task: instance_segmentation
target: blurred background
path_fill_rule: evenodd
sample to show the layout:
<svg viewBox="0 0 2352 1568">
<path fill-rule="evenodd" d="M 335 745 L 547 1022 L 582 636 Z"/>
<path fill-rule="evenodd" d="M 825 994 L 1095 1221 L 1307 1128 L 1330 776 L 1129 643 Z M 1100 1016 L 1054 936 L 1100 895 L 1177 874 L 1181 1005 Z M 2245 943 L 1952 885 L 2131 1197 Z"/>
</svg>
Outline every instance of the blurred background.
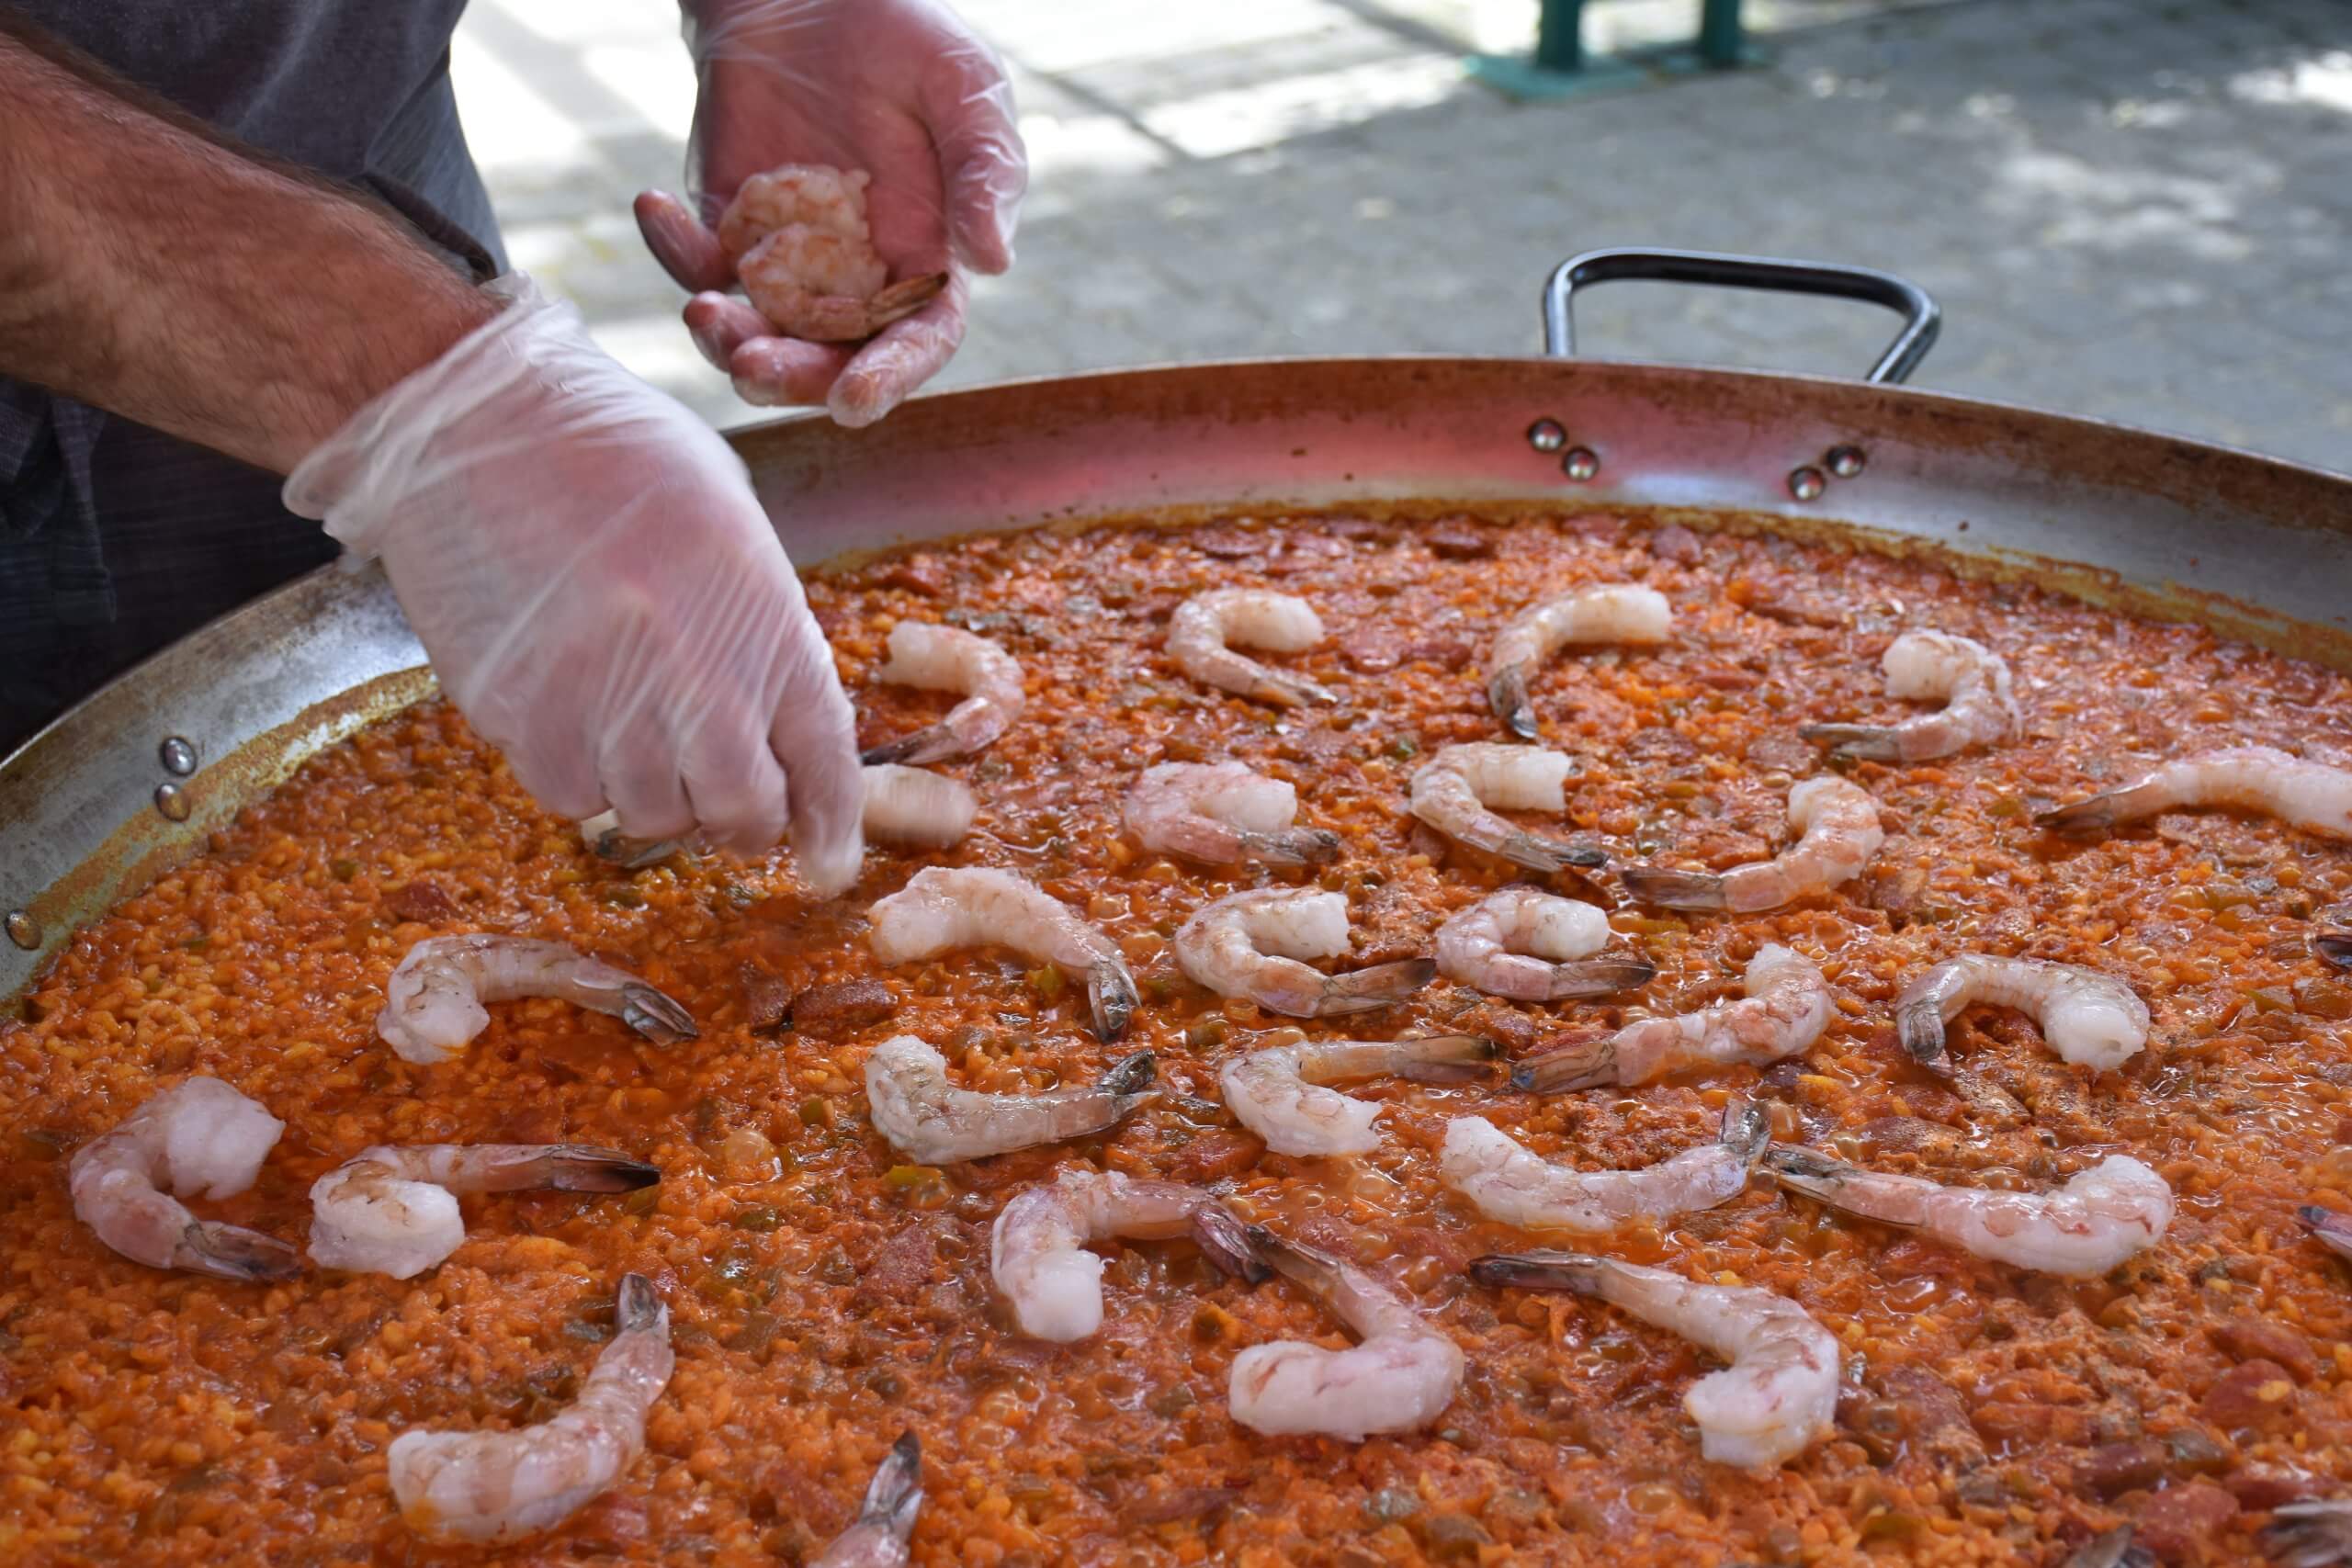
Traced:
<svg viewBox="0 0 2352 1568">
<path fill-rule="evenodd" d="M 1914 383 L 2193 434 L 2345 470 L 2352 464 L 2352 0 L 1747 0 L 1743 14 L 1763 62 L 1546 102 L 1514 102 L 1464 75 L 1465 56 L 1532 48 L 1538 0 L 967 0 L 958 7 L 1010 62 L 1035 170 L 1013 273 L 978 287 L 970 338 L 940 387 L 1101 367 L 1267 355 L 1536 352 L 1538 286 L 1566 254 L 1607 245 L 1663 245 L 1861 263 L 1906 274 L 1941 299 L 1947 329 Z M 694 86 L 667 0 L 471 0 L 453 65 L 466 126 L 500 210 L 513 260 L 581 304 L 608 350 L 723 426 L 760 417 L 698 358 L 676 321 L 682 294 L 642 251 L 628 205 L 641 186 L 678 188 Z M 1579 346 L 1593 356 L 1683 360 L 1859 376 L 1892 332 L 1894 317 L 1863 307 L 1623 283 L 1579 299 Z M 1583 37 L 1593 51 L 1636 50 L 1691 34 L 1699 0 L 1590 0 Z"/>
</svg>

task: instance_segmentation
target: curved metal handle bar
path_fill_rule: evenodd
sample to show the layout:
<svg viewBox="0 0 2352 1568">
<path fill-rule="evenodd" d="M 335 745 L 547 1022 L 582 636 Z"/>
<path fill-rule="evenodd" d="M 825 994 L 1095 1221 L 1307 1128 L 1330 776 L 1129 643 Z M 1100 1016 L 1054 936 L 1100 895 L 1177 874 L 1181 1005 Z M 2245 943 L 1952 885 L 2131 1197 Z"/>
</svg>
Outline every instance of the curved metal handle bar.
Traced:
<svg viewBox="0 0 2352 1568">
<path fill-rule="evenodd" d="M 1608 281 L 1639 279 L 1845 298 L 1882 305 L 1905 316 L 1905 327 L 1867 374 L 1870 383 L 1901 383 L 1907 378 L 1935 342 L 1940 328 L 1940 308 L 1923 288 L 1895 275 L 1866 267 L 1686 251 L 1628 248 L 1589 251 L 1562 263 L 1549 276 L 1543 299 L 1545 352 L 1552 356 L 1575 355 L 1572 296 L 1577 288 Z"/>
</svg>

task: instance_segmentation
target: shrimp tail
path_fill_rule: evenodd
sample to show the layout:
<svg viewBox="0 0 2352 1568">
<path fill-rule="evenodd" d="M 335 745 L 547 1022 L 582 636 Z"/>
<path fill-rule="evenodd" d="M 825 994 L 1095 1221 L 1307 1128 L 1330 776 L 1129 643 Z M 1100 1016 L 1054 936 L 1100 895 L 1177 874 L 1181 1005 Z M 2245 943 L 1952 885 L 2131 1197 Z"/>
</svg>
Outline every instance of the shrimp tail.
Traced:
<svg viewBox="0 0 2352 1568">
<path fill-rule="evenodd" d="M 1946 1024 L 1937 1002 L 1931 998 L 1924 998 L 1907 1007 L 1897 1007 L 1897 1036 L 1905 1051 L 1922 1066 L 1948 1076 L 1952 1069 L 1947 1056 Z"/>
<path fill-rule="evenodd" d="M 1775 1145 L 1763 1154 L 1763 1162 L 1776 1179 L 1791 1189 L 1837 1207 L 1838 1188 L 1858 1173 L 1857 1168 L 1804 1147 Z"/>
<path fill-rule="evenodd" d="M 1191 1220 L 1191 1236 L 1204 1257 L 1222 1272 L 1255 1285 L 1271 1277 L 1271 1269 L 1252 1249 L 1248 1224 L 1221 1202 L 1206 1201 L 1195 1208 Z"/>
<path fill-rule="evenodd" d="M 1246 693 L 1251 698 L 1279 706 L 1337 704 L 1337 694 L 1326 687 L 1301 677 L 1269 670 L 1255 679 Z"/>
<path fill-rule="evenodd" d="M 192 1221 L 184 1228 L 173 1260 L 175 1267 L 226 1279 L 243 1280 L 263 1280 L 292 1278 L 300 1272 L 299 1255 L 292 1246 L 275 1237 L 245 1228 L 215 1222 Z"/>
<path fill-rule="evenodd" d="M 2314 954 L 2336 967 L 2352 969 L 2352 931 L 2324 931 L 2313 933 L 2312 943 Z"/>
<path fill-rule="evenodd" d="M 2128 1522 L 2093 1539 L 2067 1559 L 2064 1568 L 2157 1568 L 2158 1560 L 2150 1549 L 2133 1543 L 2134 1527 Z"/>
<path fill-rule="evenodd" d="M 2285 1568 L 2321 1568 L 2352 1558 L 2352 1497 L 2298 1501 L 2282 1504 L 2273 1510 L 2273 1522 L 2263 1530 L 2264 1544 L 2272 1558 Z"/>
<path fill-rule="evenodd" d="M 1238 836 L 1246 854 L 1272 864 L 1327 864 L 1340 860 L 1343 850 L 1338 833 L 1325 829 L 1295 829 L 1272 832 L 1243 831 Z"/>
<path fill-rule="evenodd" d="M 2035 815 L 2032 819 L 2035 826 L 2048 831 L 2068 834 L 2086 833 L 2114 826 L 2121 818 L 2122 791 L 2090 796 L 2083 801 Z"/>
<path fill-rule="evenodd" d="M 1139 1095 L 1154 1083 L 1157 1073 L 1156 1054 L 1150 1050 L 1141 1050 L 1122 1058 L 1106 1071 L 1096 1086 L 1104 1093 L 1124 1098 Z"/>
<path fill-rule="evenodd" d="M 1642 903 L 1663 908 L 1700 911 L 1722 911 L 1729 906 L 1725 879 L 1720 874 L 1644 866 L 1621 867 L 1620 874 L 1628 893 Z"/>
<path fill-rule="evenodd" d="M 1490 1254 L 1473 1259 L 1467 1270 L 1474 1280 L 1487 1286 L 1562 1291 L 1588 1296 L 1600 1293 L 1609 1261 L 1593 1256 L 1550 1249 L 1541 1249 L 1517 1254 Z"/>
<path fill-rule="evenodd" d="M 1533 740 L 1539 739 L 1539 731 L 1528 691 L 1526 666 L 1515 663 L 1501 667 L 1490 676 L 1487 691 L 1491 708 L 1512 733 L 1523 739 Z"/>
<path fill-rule="evenodd" d="M 921 1445 L 916 1433 L 910 1428 L 900 1435 L 875 1472 L 862 1501 L 858 1526 L 885 1532 L 902 1544 L 911 1535 L 923 1497 L 921 1469 Z"/>
<path fill-rule="evenodd" d="M 634 980 L 622 987 L 623 1008 L 621 1017 L 631 1029 L 658 1044 L 665 1045 L 699 1038 L 699 1029 L 694 1017 L 683 1005 L 653 987 Z"/>
<path fill-rule="evenodd" d="M 659 1168 L 610 1148 L 582 1145 L 559 1145 L 548 1149 L 543 1158 L 544 1186 L 559 1190 L 605 1192 L 633 1190 L 659 1183 L 662 1177 Z"/>
<path fill-rule="evenodd" d="M 1340 1262 L 1329 1255 L 1279 1235 L 1262 1225 L 1250 1224 L 1245 1233 L 1250 1254 L 1261 1264 L 1295 1281 L 1321 1299 L 1329 1299 L 1340 1289 Z"/>
<path fill-rule="evenodd" d="M 1526 831 L 1514 831 L 1499 841 L 1494 852 L 1514 863 L 1536 871 L 1555 872 L 1577 868 L 1595 868 L 1607 863 L 1606 852 L 1595 846 L 1570 843 Z"/>
<path fill-rule="evenodd" d="M 1840 724 L 1820 724 L 1802 727 L 1799 732 L 1804 739 L 1830 747 L 1832 755 L 1869 761 L 1890 761 L 1902 760 L 1902 733 L 1894 728 Z"/>
<path fill-rule="evenodd" d="M 861 762 L 867 767 L 889 764 L 921 765 L 955 757 L 961 751 L 961 746 L 951 728 L 944 723 L 928 726 L 909 735 L 868 748 L 861 752 Z"/>
<path fill-rule="evenodd" d="M 616 1332 L 623 1334 L 662 1331 L 666 1323 L 667 1309 L 659 1291 L 648 1277 L 636 1273 L 623 1275 L 616 1292 L 615 1315 Z"/>
<path fill-rule="evenodd" d="M 1555 964 L 1549 999 L 1573 999 L 1617 993 L 1645 986 L 1656 977 L 1656 964 L 1645 957 L 1626 953 Z"/>
<path fill-rule="evenodd" d="M 1319 1016 L 1366 1010 L 1391 1004 L 1428 985 L 1438 972 L 1435 959 L 1417 958 L 1373 965 L 1331 976 L 1324 983 L 1315 1014 Z"/>
<path fill-rule="evenodd" d="M 2304 1205 L 2297 1209 L 2296 1217 L 2319 1241 L 2348 1258 L 2352 1258 L 2352 1216 L 2317 1205 Z"/>
<path fill-rule="evenodd" d="M 1759 1101 L 1735 1100 L 1725 1106 L 1719 1132 L 1718 1143 L 1739 1156 L 1746 1168 L 1753 1170 L 1770 1146 L 1770 1122 L 1765 1108 Z"/>
<path fill-rule="evenodd" d="M 1087 991 L 1093 1030 L 1099 1039 L 1108 1043 L 1123 1038 L 1139 998 L 1134 980 L 1124 964 L 1116 959 L 1105 959 L 1089 967 Z"/>
<path fill-rule="evenodd" d="M 627 837 L 616 827 L 600 833 L 593 850 L 599 858 L 631 871 L 643 869 L 666 859 L 684 846 L 686 840 L 680 838 L 644 840 Z"/>
<path fill-rule="evenodd" d="M 1542 1094 L 1567 1092 L 1614 1081 L 1617 1074 L 1617 1046 L 1613 1036 L 1606 1036 L 1560 1046 L 1519 1063 L 1511 1071 L 1510 1085 L 1513 1089 Z"/>
<path fill-rule="evenodd" d="M 1395 1068 L 1395 1076 L 1420 1082 L 1442 1083 L 1470 1081 L 1487 1076 L 1490 1066 L 1500 1055 L 1500 1046 L 1489 1037 L 1466 1034 L 1421 1036 L 1401 1043 L 1411 1046 L 1412 1055 Z"/>
</svg>

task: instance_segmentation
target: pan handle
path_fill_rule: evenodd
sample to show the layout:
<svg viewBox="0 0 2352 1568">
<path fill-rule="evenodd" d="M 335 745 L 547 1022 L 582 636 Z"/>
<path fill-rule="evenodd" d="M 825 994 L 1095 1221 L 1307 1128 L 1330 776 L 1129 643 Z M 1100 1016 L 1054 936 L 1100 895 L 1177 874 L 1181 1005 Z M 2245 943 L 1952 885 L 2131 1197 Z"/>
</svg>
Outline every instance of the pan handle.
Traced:
<svg viewBox="0 0 2352 1568">
<path fill-rule="evenodd" d="M 1884 306 L 1904 315 L 1905 325 L 1866 376 L 1869 382 L 1900 383 L 1906 380 L 1935 342 L 1940 328 L 1940 308 L 1923 288 L 1894 274 L 1859 266 L 1661 249 L 1620 248 L 1590 251 L 1564 261 L 1549 276 L 1543 298 L 1545 352 L 1563 358 L 1576 355 L 1571 298 L 1577 288 L 1631 278 L 1851 299 Z"/>
</svg>

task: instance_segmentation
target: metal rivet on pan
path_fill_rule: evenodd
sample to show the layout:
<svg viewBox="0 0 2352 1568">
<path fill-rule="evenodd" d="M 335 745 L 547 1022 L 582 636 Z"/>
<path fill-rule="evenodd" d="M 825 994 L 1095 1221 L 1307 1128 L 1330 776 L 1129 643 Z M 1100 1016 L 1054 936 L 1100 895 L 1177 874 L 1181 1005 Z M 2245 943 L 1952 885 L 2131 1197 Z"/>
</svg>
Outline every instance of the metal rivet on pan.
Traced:
<svg viewBox="0 0 2352 1568">
<path fill-rule="evenodd" d="M 1826 481 L 1820 469 L 1809 466 L 1798 468 L 1788 476 L 1787 484 L 1790 492 L 1796 500 L 1808 502 L 1817 498 L 1824 492 Z"/>
<path fill-rule="evenodd" d="M 1564 427 L 1555 420 L 1545 418 L 1535 421 L 1528 428 L 1527 438 L 1532 447 L 1541 453 L 1550 453 L 1561 450 L 1566 443 L 1566 434 Z"/>
<path fill-rule="evenodd" d="M 1840 479 L 1850 479 L 1862 473 L 1866 463 L 1866 455 L 1858 446 L 1841 445 L 1829 450 L 1823 460 L 1830 474 Z"/>
<path fill-rule="evenodd" d="M 1569 479 L 1581 482 L 1594 479 L 1600 465 L 1598 456 L 1589 448 L 1579 446 L 1566 451 L 1562 461 L 1562 471 Z"/>
<path fill-rule="evenodd" d="M 168 773 L 183 777 L 192 773 L 198 766 L 198 755 L 195 746 L 184 738 L 174 736 L 164 739 L 159 749 L 160 762 Z"/>
<path fill-rule="evenodd" d="M 26 911 L 15 910 L 6 916 L 5 928 L 10 940 L 20 948 L 29 951 L 39 948 L 42 933 L 40 926 Z"/>
<path fill-rule="evenodd" d="M 167 781 L 158 785 L 154 793 L 154 803 L 157 810 L 167 819 L 177 822 L 187 820 L 191 811 L 190 804 L 180 784 Z"/>
</svg>

